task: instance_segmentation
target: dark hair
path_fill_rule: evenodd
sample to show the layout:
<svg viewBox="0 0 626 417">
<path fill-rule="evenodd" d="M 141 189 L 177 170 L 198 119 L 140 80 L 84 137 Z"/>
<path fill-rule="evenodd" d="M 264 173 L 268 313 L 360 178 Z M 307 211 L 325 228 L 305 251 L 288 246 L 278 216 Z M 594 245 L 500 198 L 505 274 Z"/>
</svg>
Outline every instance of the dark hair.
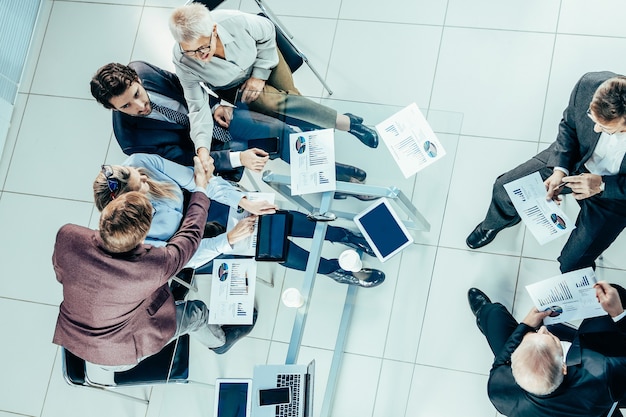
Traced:
<svg viewBox="0 0 626 417">
<path fill-rule="evenodd" d="M 622 124 L 626 124 L 626 76 L 617 76 L 607 80 L 600 85 L 594 94 L 590 107 L 594 115 L 598 118 L 600 122 L 611 122 L 620 119 Z"/>
<path fill-rule="evenodd" d="M 140 81 L 136 71 L 128 66 L 117 63 L 109 63 L 100 68 L 92 78 L 90 82 L 91 94 L 98 102 L 106 108 L 111 109 L 115 108 L 110 103 L 111 98 L 124 94 L 133 82 Z"/>
<path fill-rule="evenodd" d="M 114 200 L 104 208 L 101 215 L 99 225 L 99 233 L 105 247 L 109 252 L 118 253 L 128 252 L 136 247 L 144 240 L 149 230 L 151 224 L 153 207 L 146 196 L 138 192 L 133 191 L 123 194 Z"/>
</svg>

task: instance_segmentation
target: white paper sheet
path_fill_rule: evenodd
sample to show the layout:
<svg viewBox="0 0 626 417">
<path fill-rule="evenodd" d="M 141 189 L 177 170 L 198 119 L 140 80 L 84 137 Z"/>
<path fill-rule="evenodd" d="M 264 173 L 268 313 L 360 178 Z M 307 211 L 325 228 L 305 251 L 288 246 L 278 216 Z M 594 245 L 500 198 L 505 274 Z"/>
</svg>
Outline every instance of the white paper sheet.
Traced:
<svg viewBox="0 0 626 417">
<path fill-rule="evenodd" d="M 597 282 L 593 269 L 589 267 L 584 269 L 574 271 L 560 275 L 526 286 L 527 291 L 538 310 L 543 311 L 549 308 L 553 311 L 550 316 L 544 318 L 544 325 L 552 324 L 605 315 L 607 314 L 602 308 L 596 297 L 596 292 L 593 287 Z"/>
<path fill-rule="evenodd" d="M 527 176 L 503 185 L 515 208 L 526 226 L 541 245 L 546 243 L 571 232 L 575 227 L 574 222 L 569 219 L 557 204 L 553 201 L 546 201 L 546 189 L 539 173 L 536 172 Z"/>
<path fill-rule="evenodd" d="M 447 153 L 416 104 L 412 104 L 377 125 L 376 129 L 392 155 L 405 177 L 409 177 L 441 158 Z"/>
<path fill-rule="evenodd" d="M 324 129 L 290 134 L 290 157 L 291 179 L 291 195 L 299 195 L 336 190 L 335 154 L 334 143 L 334 129 Z"/>
<path fill-rule="evenodd" d="M 253 232 L 249 237 L 241 240 L 233 244 L 233 249 L 228 253 L 234 255 L 253 256 L 255 255 L 257 234 L 258 220 L 257 218 Z M 250 216 L 252 214 L 240 207 L 236 208 L 229 208 L 228 223 L 226 228 L 227 232 L 233 229 L 238 222 L 242 219 Z M 275 201 L 275 193 L 255 192 L 247 192 L 245 197 L 251 201 L 265 200 L 273 205 Z"/>
<path fill-rule="evenodd" d="M 210 312 L 209 319 L 209 324 L 252 324 L 253 320 L 254 300 L 256 281 L 256 261 L 252 259 L 218 259 L 213 260 L 213 267 L 211 293 L 209 307 Z"/>
</svg>

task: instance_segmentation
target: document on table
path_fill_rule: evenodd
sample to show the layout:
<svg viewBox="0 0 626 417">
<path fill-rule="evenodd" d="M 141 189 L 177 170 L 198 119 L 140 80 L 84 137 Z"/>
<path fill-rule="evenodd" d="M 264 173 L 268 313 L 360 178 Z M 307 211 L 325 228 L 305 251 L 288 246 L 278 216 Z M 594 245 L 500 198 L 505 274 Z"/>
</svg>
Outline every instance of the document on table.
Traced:
<svg viewBox="0 0 626 417">
<path fill-rule="evenodd" d="M 376 125 L 376 129 L 401 170 L 406 179 L 441 158 L 446 154 L 445 150 L 416 104 L 413 103 L 384 121 Z"/>
<path fill-rule="evenodd" d="M 299 195 L 336 190 L 335 152 L 334 143 L 334 129 L 324 129 L 290 134 L 290 156 L 291 178 L 291 195 Z"/>
<path fill-rule="evenodd" d="M 602 308 L 596 297 L 594 286 L 597 282 L 593 269 L 589 267 L 560 275 L 526 286 L 527 291 L 536 307 L 539 311 L 551 310 L 551 315 L 543 319 L 546 325 L 599 316 L 608 314 Z"/>
<path fill-rule="evenodd" d="M 543 181 L 539 173 L 534 173 L 503 185 L 515 208 L 526 226 L 541 245 L 567 234 L 571 232 L 576 226 L 565 214 L 557 204 L 551 200 L 546 202 L 546 189 Z"/>
<path fill-rule="evenodd" d="M 209 309 L 209 324 L 252 324 L 253 317 L 256 276 L 256 260 L 247 258 L 239 259 L 224 259 L 216 258 L 213 262 L 213 268 Z"/>
<path fill-rule="evenodd" d="M 253 256 L 255 255 L 257 234 L 258 220 L 257 218 L 253 232 L 250 236 L 233 244 L 233 249 L 228 253 L 234 255 Z M 228 223 L 226 228 L 227 232 L 233 229 L 240 220 L 244 218 L 248 217 L 252 214 L 240 207 L 234 208 L 229 208 Z M 254 201 L 264 200 L 272 204 L 275 202 L 275 193 L 253 192 L 245 193 L 247 199 Z"/>
</svg>

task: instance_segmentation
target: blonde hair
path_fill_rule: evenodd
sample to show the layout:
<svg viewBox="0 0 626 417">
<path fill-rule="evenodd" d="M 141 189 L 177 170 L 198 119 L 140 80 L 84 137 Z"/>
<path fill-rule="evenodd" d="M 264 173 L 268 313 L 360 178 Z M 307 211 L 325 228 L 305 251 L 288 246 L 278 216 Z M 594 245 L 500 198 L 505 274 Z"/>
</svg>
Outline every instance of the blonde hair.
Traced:
<svg viewBox="0 0 626 417">
<path fill-rule="evenodd" d="M 203 4 L 197 3 L 187 5 L 176 8 L 170 17 L 168 24 L 171 33 L 177 43 L 186 42 L 192 42 L 204 36 L 210 36 L 213 30 L 214 23 L 209 11 Z"/>
<path fill-rule="evenodd" d="M 525 337 L 513 353 L 511 357 L 511 367 L 513 376 L 517 384 L 526 391 L 536 395 L 546 395 L 556 390 L 563 380 L 563 357 L 562 352 L 557 348 L 555 344 L 546 337 Z"/>
<path fill-rule="evenodd" d="M 148 198 L 144 194 L 134 191 L 125 193 L 117 198 L 105 207 L 101 214 L 99 225 L 99 233 L 105 248 L 108 252 L 119 253 L 127 252 L 138 246 L 146 237 L 151 225 L 153 208 Z"/>
<path fill-rule="evenodd" d="M 140 175 L 144 175 L 148 178 L 146 182 L 149 187 L 148 198 L 153 199 L 177 199 L 175 192 L 176 187 L 172 184 L 164 182 L 156 181 L 152 179 L 153 174 L 147 169 L 142 167 L 136 168 Z M 101 171 L 93 182 L 94 200 L 97 210 L 102 211 L 113 199 L 105 176 Z M 113 165 L 111 168 L 113 172 L 109 179 L 118 180 L 119 188 L 115 193 L 117 198 L 122 194 L 132 191 L 138 191 L 130 189 L 128 182 L 130 175 L 130 170 L 126 166 Z"/>
</svg>

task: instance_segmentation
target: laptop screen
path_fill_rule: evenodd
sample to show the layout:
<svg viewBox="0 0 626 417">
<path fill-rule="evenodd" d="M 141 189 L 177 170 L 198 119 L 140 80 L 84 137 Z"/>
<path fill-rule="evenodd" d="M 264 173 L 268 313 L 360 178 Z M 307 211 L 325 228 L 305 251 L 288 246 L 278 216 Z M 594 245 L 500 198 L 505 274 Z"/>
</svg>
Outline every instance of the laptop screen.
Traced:
<svg viewBox="0 0 626 417">
<path fill-rule="evenodd" d="M 216 396 L 216 410 L 215 417 L 249 417 L 250 413 L 251 397 L 251 380 L 225 380 L 218 380 Z"/>
</svg>

